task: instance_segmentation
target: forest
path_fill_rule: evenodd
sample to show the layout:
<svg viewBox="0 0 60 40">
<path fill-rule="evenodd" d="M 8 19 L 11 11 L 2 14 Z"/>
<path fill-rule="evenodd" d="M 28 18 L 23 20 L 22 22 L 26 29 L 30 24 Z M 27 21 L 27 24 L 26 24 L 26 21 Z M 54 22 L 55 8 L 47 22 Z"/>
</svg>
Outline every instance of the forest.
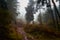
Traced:
<svg viewBox="0 0 60 40">
<path fill-rule="evenodd" d="M 16 0 L 0 0 L 0 40 L 60 40 L 60 0 L 27 0 L 29 1 L 27 7 L 25 7 L 25 12 L 26 10 L 25 17 L 24 15 L 25 21 L 23 18 L 23 21 L 21 15 L 20 18 L 17 18 L 19 14 L 20 16 L 21 14 L 22 13 L 17 10 L 19 9 L 18 6 L 20 7 L 22 7 L 18 5 L 21 5 L 17 3 L 20 3 Z M 33 16 L 35 15 L 38 14 L 38 16 L 37 17 Z M 36 22 L 35 20 L 36 17 Z M 19 0 L 21 1 L 23 0 Z M 22 2 L 21 4 L 23 4 Z"/>
</svg>

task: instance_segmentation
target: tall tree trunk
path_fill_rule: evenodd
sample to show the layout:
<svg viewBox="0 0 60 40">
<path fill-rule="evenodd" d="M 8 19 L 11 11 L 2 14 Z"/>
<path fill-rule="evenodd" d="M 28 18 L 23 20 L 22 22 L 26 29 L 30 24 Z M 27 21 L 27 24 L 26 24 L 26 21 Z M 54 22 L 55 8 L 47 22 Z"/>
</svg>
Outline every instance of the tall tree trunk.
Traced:
<svg viewBox="0 0 60 40">
<path fill-rule="evenodd" d="M 40 25 L 42 25 L 42 20 L 41 9 L 40 10 Z"/>
<path fill-rule="evenodd" d="M 58 10 L 54 1 L 55 0 L 52 0 L 52 2 L 54 6 L 54 10 L 55 18 L 55 22 L 57 30 L 59 29 L 57 28 L 60 28 L 59 26 L 58 18 L 58 16 L 60 20 L 60 14 Z"/>
<path fill-rule="evenodd" d="M 60 9 L 60 0 L 59 1 L 59 11 Z"/>
<path fill-rule="evenodd" d="M 54 1 L 55 0 L 52 0 L 52 2 L 57 13 L 57 14 L 59 17 L 60 19 L 60 14 L 58 10 Z"/>
<path fill-rule="evenodd" d="M 50 13 L 49 16 L 50 14 L 53 22 L 52 23 L 55 28 L 56 26 L 55 25 L 55 21 L 53 11 L 51 7 L 51 3 L 50 2 L 52 1 L 48 0 L 48 3 L 47 0 L 46 1 L 48 12 Z"/>
</svg>

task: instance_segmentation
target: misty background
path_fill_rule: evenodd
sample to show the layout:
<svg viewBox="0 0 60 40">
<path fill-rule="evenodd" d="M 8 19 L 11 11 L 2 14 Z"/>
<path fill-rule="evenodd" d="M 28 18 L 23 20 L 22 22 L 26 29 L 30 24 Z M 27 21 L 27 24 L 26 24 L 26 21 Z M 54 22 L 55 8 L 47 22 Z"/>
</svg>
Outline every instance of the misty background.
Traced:
<svg viewBox="0 0 60 40">
<path fill-rule="evenodd" d="M 39 10 L 41 10 L 42 15 L 44 14 L 47 9 L 46 4 L 44 6 L 43 5 L 41 9 L 38 9 L 37 11 L 35 10 L 36 9 L 36 6 L 37 4 L 36 3 L 37 3 L 37 0 L 23 0 L 21 1 L 21 0 L 17 0 L 19 3 L 16 4 L 20 5 L 17 7 L 17 10 L 20 14 L 17 16 L 17 18 L 23 20 L 25 22 L 29 20 L 29 21 L 35 21 L 35 22 L 38 22 L 38 19 L 37 19 L 40 12 Z M 55 2 L 56 6 L 58 7 L 59 6 L 59 2 L 58 1 L 56 2 L 56 0 L 53 1 Z M 31 16 L 33 16 L 29 18 L 29 17 L 27 18 L 28 20 L 26 20 L 26 15 L 27 13 Z M 51 6 L 53 10 L 53 3 L 51 2 Z M 32 14 L 32 15 L 29 14 Z M 27 10 L 27 9 L 29 9 Z M 28 11 L 28 10 L 30 10 Z M 32 12 L 30 13 L 30 12 Z M 32 8 L 33 7 L 33 8 Z M 34 11 L 34 12 L 33 11 Z M 35 12 L 36 11 L 36 12 Z"/>
</svg>

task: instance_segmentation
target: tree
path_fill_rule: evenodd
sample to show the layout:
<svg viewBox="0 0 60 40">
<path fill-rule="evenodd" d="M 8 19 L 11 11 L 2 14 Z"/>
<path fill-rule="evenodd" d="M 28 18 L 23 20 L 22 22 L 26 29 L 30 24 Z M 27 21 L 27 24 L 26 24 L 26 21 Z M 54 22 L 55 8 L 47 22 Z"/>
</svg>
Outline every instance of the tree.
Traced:
<svg viewBox="0 0 60 40">
<path fill-rule="evenodd" d="M 41 7 L 45 5 L 46 5 L 47 9 L 47 10 L 49 13 L 48 12 L 49 18 L 50 19 L 52 19 L 52 24 L 53 22 L 54 27 L 58 28 L 59 26 L 59 21 L 57 20 L 60 20 L 60 15 L 59 10 L 58 10 L 56 5 L 54 1 L 55 0 L 37 0 L 37 4 L 38 6 L 35 7 L 38 8 L 37 10 L 41 9 L 37 7 Z M 51 2 L 52 2 L 54 7 L 52 8 L 55 10 L 52 10 L 51 6 Z M 41 5 L 39 5 L 39 4 L 40 4 Z"/>
<path fill-rule="evenodd" d="M 38 16 L 38 20 L 41 25 L 42 25 L 42 18 L 41 9 L 40 12 Z"/>
<path fill-rule="evenodd" d="M 7 5 L 10 13 L 12 17 L 13 21 L 15 21 L 17 14 L 18 16 L 17 9 L 17 2 L 18 4 L 17 0 L 7 0 L 7 4 L 9 5 Z"/>
<path fill-rule="evenodd" d="M 10 14 L 16 14 L 14 13 L 10 13 L 12 12 L 8 10 L 10 10 L 8 7 L 8 3 L 7 5 L 8 1 L 4 0 L 0 0 L 0 40 L 12 40 L 10 39 L 9 38 L 9 29 L 8 25 L 12 22 L 13 18 L 17 15 L 13 15 L 13 16 Z M 12 6 L 11 4 L 10 6 Z M 14 11 L 13 9 L 12 11 Z M 14 20 L 15 20 L 15 19 L 14 18 Z"/>
<path fill-rule="evenodd" d="M 33 7 L 34 3 L 33 0 L 29 0 L 30 2 L 27 8 L 26 9 L 27 12 L 25 16 L 28 24 L 29 23 L 32 21 L 33 21 L 34 17 L 33 14 L 34 8 Z"/>
</svg>

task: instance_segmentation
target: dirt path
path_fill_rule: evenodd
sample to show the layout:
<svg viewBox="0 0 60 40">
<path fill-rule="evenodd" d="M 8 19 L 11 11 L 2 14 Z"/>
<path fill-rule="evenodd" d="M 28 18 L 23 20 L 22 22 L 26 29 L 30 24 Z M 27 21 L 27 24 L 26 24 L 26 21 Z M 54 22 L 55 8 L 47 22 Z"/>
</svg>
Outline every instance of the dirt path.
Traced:
<svg viewBox="0 0 60 40">
<path fill-rule="evenodd" d="M 17 27 L 17 32 L 23 35 L 24 39 L 24 40 L 28 40 L 28 39 L 25 32 L 24 31 L 22 27 Z"/>
</svg>

